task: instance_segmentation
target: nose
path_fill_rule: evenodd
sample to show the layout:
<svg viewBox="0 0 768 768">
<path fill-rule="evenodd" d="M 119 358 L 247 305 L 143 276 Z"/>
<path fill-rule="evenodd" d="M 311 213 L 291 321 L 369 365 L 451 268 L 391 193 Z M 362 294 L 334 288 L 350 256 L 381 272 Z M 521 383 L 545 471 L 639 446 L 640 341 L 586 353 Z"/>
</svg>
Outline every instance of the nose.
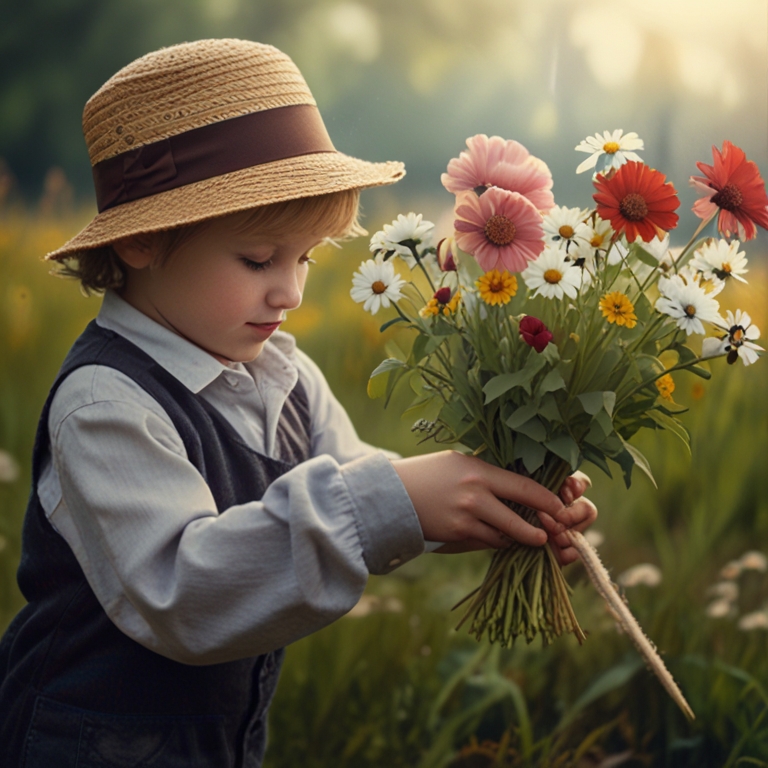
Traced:
<svg viewBox="0 0 768 768">
<path fill-rule="evenodd" d="M 266 297 L 267 304 L 274 308 L 284 310 L 291 310 L 299 307 L 302 300 L 304 281 L 294 268 L 284 270 L 273 270 L 270 276 L 271 280 Z"/>
</svg>

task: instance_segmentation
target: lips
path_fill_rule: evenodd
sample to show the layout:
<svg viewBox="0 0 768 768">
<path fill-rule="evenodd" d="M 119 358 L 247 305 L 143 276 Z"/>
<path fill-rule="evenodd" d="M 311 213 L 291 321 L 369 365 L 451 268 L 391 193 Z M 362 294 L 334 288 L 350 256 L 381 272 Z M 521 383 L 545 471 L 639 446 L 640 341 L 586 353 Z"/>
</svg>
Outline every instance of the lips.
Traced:
<svg viewBox="0 0 768 768">
<path fill-rule="evenodd" d="M 248 325 L 267 331 L 273 331 L 277 329 L 281 325 L 282 321 L 277 321 L 269 323 L 248 323 Z"/>
</svg>

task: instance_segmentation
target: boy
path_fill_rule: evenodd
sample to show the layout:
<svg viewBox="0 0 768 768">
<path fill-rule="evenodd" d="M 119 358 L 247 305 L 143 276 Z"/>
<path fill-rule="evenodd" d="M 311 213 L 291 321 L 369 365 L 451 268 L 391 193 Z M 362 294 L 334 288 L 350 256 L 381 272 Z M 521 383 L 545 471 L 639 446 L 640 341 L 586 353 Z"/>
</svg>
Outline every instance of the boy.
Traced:
<svg viewBox="0 0 768 768">
<path fill-rule="evenodd" d="M 428 541 L 443 542 L 442 551 L 505 546 L 511 538 L 541 546 L 548 534 L 516 517 L 497 497 L 519 500 L 538 510 L 562 563 L 574 559 L 563 527 L 586 528 L 597 512 L 582 498 L 568 507 L 536 483 L 451 451 L 399 460 L 362 443 L 316 367 L 278 327 L 286 312 L 299 306 L 312 248 L 325 238 L 355 233 L 359 189 L 397 181 L 404 173 L 401 163 L 367 163 L 335 152 L 302 76 L 287 56 L 268 46 L 238 40 L 210 40 L 168 48 L 143 57 L 117 73 L 87 103 L 82 121 L 93 167 L 99 213 L 81 233 L 51 255 L 89 291 L 106 291 L 102 308 L 68 354 L 41 416 L 33 459 L 33 489 L 25 521 L 19 584 L 29 603 L 9 627 L 0 646 L 0 740 L 8 766 L 259 766 L 265 749 L 266 715 L 286 645 L 344 615 L 358 601 L 369 573 L 385 573 L 423 552 Z M 572 503 L 587 486 L 583 476 L 570 479 L 560 496 Z"/>
</svg>

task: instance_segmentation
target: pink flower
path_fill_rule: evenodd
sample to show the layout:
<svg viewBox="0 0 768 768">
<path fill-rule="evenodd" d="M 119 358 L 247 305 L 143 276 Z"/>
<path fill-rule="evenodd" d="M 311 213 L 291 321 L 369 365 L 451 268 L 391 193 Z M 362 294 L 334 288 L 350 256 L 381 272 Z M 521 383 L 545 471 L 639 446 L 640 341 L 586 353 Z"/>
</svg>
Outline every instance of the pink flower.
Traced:
<svg viewBox="0 0 768 768">
<path fill-rule="evenodd" d="M 533 347 L 537 353 L 541 353 L 553 338 L 553 334 L 550 332 L 542 321 L 532 316 L 524 316 L 519 323 L 519 330 L 523 339 L 528 345 Z"/>
<path fill-rule="evenodd" d="M 538 210 L 546 212 L 554 206 L 554 197 L 551 191 L 553 184 L 551 172 L 543 161 L 531 155 L 522 144 L 496 136 L 489 138 L 483 133 L 466 139 L 468 151 L 462 151 L 459 158 L 452 159 L 448 165 L 447 172 L 440 177 L 445 188 L 452 193 L 495 187 L 522 194 L 530 200 Z"/>
<path fill-rule="evenodd" d="M 508 191 L 491 186 L 480 198 L 472 192 L 464 192 L 457 195 L 454 226 L 456 231 L 455 238 L 459 247 L 474 256 L 481 268 L 486 272 L 496 269 L 500 271 L 519 272 L 544 249 L 544 236 L 542 218 L 534 204 L 520 193 Z"/>
<path fill-rule="evenodd" d="M 692 209 L 697 216 L 706 220 L 719 210 L 717 227 L 720 233 L 728 237 L 736 233 L 741 241 L 752 239 L 757 235 L 756 224 L 768 230 L 768 198 L 763 180 L 755 163 L 747 160 L 743 150 L 726 140 L 723 144 L 722 152 L 713 146 L 713 167 L 699 161 L 696 166 L 706 175 L 690 177 L 691 186 L 704 196 L 695 203 Z"/>
</svg>

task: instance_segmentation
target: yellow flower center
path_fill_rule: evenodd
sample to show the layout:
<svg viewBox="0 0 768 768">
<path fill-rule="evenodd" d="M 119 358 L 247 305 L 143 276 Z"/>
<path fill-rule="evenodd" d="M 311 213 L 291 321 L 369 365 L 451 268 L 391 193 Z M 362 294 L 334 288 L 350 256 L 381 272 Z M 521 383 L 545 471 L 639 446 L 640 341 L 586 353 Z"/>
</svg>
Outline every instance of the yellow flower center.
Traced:
<svg viewBox="0 0 768 768">
<path fill-rule="evenodd" d="M 564 225 L 559 228 L 558 232 L 561 237 L 565 239 L 569 239 L 573 237 L 574 233 L 574 229 L 569 225 Z"/>
<path fill-rule="evenodd" d="M 732 266 L 728 263 L 723 263 L 721 266 L 721 271 L 725 273 L 726 274 L 731 274 L 732 270 Z"/>
<path fill-rule="evenodd" d="M 617 143 L 612 141 L 604 144 L 603 147 L 603 151 L 608 154 L 615 154 L 620 149 L 620 145 Z"/>
<path fill-rule="evenodd" d="M 381 294 L 385 292 L 387 287 L 383 281 L 377 280 L 371 285 L 372 291 L 376 294 Z"/>
<path fill-rule="evenodd" d="M 603 244 L 604 238 L 602 234 L 595 233 L 590 242 L 590 245 L 595 248 L 599 248 Z"/>
<path fill-rule="evenodd" d="M 555 284 L 559 283 L 563 276 L 559 270 L 555 269 L 549 269 L 545 271 L 543 276 L 545 281 L 551 284 Z"/>
<path fill-rule="evenodd" d="M 636 222 L 643 220 L 648 213 L 648 208 L 645 199 L 639 193 L 630 193 L 622 199 L 619 205 L 619 210 L 623 217 L 629 221 Z"/>
<path fill-rule="evenodd" d="M 696 307 L 690 304 L 686 306 L 684 310 L 685 314 L 689 317 L 694 317 L 696 313 Z"/>
<path fill-rule="evenodd" d="M 487 221 L 484 230 L 485 235 L 490 242 L 498 246 L 504 246 L 509 244 L 514 240 L 516 233 L 516 229 L 513 223 L 508 217 L 498 214 L 490 217 Z"/>
<path fill-rule="evenodd" d="M 731 339 L 732 343 L 738 343 L 742 342 L 744 336 L 744 332 L 743 328 L 739 327 L 731 334 Z"/>
</svg>

